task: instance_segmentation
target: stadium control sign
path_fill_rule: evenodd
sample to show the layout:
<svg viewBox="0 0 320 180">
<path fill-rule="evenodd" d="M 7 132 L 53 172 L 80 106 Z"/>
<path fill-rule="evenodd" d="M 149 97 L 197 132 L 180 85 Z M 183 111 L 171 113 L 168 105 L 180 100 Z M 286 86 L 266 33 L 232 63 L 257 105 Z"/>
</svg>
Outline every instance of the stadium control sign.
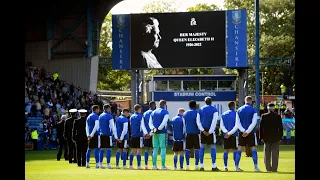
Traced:
<svg viewBox="0 0 320 180">
<path fill-rule="evenodd" d="M 247 67 L 247 57 L 246 10 L 228 10 L 226 11 L 186 12 L 176 13 L 156 13 L 117 15 L 113 15 L 112 19 L 113 23 L 112 31 L 113 42 L 112 63 L 113 69 L 134 69 L 189 68 L 224 67 L 230 68 Z"/>
</svg>

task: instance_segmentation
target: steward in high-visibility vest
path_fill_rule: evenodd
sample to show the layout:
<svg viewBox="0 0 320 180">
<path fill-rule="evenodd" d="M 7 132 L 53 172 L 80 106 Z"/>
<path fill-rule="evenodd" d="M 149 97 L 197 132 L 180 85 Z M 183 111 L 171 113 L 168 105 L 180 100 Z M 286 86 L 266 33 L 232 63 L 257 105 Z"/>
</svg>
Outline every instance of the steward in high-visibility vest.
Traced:
<svg viewBox="0 0 320 180">
<path fill-rule="evenodd" d="M 33 130 L 35 131 L 32 131 L 31 136 L 32 139 L 34 139 L 38 140 L 38 135 L 37 130 Z"/>
<path fill-rule="evenodd" d="M 38 134 L 37 129 L 34 129 L 31 133 L 31 138 L 33 142 L 33 150 L 37 150 L 38 142 Z"/>
<path fill-rule="evenodd" d="M 293 129 L 289 131 L 291 132 L 290 133 L 291 137 L 295 137 L 295 130 Z"/>
<path fill-rule="evenodd" d="M 56 72 L 52 75 L 53 77 L 54 82 L 59 76 L 57 72 Z"/>
<path fill-rule="evenodd" d="M 286 137 L 287 135 L 287 130 L 283 130 L 283 137 Z"/>
<path fill-rule="evenodd" d="M 282 84 L 281 83 L 280 90 L 281 88 L 281 93 L 284 94 L 286 93 L 286 86 L 285 86 Z"/>
<path fill-rule="evenodd" d="M 261 103 L 260 106 L 260 110 L 264 110 L 264 107 Z"/>
</svg>

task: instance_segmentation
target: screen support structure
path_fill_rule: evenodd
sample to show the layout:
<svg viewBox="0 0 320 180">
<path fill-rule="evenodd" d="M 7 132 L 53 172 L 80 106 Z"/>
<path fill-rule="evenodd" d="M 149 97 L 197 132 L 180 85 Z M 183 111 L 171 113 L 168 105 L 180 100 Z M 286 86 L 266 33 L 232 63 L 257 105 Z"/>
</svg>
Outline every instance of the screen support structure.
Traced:
<svg viewBox="0 0 320 180">
<path fill-rule="evenodd" d="M 238 87 L 239 97 L 238 99 L 239 107 L 243 105 L 244 105 L 245 91 L 245 86 L 244 88 L 245 83 L 244 85 L 245 79 L 246 69 L 242 68 L 238 68 L 240 69 L 237 69 L 239 75 L 238 84 L 239 84 Z"/>
<path fill-rule="evenodd" d="M 260 78 L 260 72 L 259 65 L 260 67 L 259 48 L 259 0 L 255 0 L 255 63 L 256 87 L 255 97 L 256 107 L 256 111 L 258 115 L 259 117 L 260 115 Z"/>
<path fill-rule="evenodd" d="M 135 70 L 136 76 L 136 103 L 134 104 L 139 104 L 139 98 L 140 100 L 139 95 L 139 86 L 140 82 L 139 84 L 140 80 L 140 70 Z"/>
<path fill-rule="evenodd" d="M 131 112 L 135 111 L 134 110 L 134 108 L 133 108 L 136 103 L 135 100 L 136 102 L 136 88 L 137 90 L 136 85 L 136 74 L 135 70 L 131 70 Z"/>
</svg>

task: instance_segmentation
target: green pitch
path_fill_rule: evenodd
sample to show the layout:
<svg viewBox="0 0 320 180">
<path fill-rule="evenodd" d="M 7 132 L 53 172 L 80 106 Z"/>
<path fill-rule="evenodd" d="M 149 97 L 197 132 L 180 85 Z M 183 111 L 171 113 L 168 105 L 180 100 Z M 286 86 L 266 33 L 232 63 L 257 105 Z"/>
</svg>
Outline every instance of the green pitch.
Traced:
<svg viewBox="0 0 320 180">
<path fill-rule="evenodd" d="M 195 180 L 199 179 L 206 180 L 211 179 L 220 180 L 250 180 L 254 179 L 263 180 L 291 180 L 295 179 L 295 147 L 290 145 L 285 146 L 280 146 L 280 155 L 278 173 L 267 173 L 264 167 L 262 146 L 259 146 L 258 151 L 258 155 L 259 159 L 258 164 L 260 168 L 263 172 L 259 173 L 254 173 L 252 158 L 246 157 L 243 151 L 240 166 L 245 172 L 234 172 L 233 154 L 229 153 L 228 165 L 229 167 L 229 172 L 211 172 L 211 160 L 209 150 L 206 151 L 204 163 L 206 171 L 202 172 L 198 171 L 176 171 L 146 170 L 100 169 L 95 169 L 95 162 L 92 151 L 90 160 L 91 168 L 87 169 L 83 167 L 79 167 L 75 164 L 69 164 L 67 160 L 56 161 L 56 155 L 57 151 L 25 151 L 25 175 L 27 180 L 48 180 L 52 179 L 56 180 L 97 180 L 101 179 L 108 180 L 108 179 L 117 180 L 129 179 L 136 180 L 188 180 Z M 223 150 L 220 145 L 217 149 L 217 158 L 216 162 L 218 167 L 222 170 L 224 169 L 223 156 Z M 167 152 L 167 159 L 166 164 L 168 168 L 173 169 L 173 153 L 168 147 Z M 115 167 L 115 150 L 112 153 L 111 165 Z M 193 170 L 194 158 L 190 158 L 190 162 Z M 149 157 L 149 168 L 152 167 L 151 157 Z M 158 155 L 158 167 L 161 163 L 160 158 Z M 134 166 L 136 169 L 136 156 L 134 159 Z M 144 165 L 144 158 L 142 155 L 142 165 Z M 123 163 L 120 160 L 120 165 Z M 127 167 L 129 163 L 127 160 Z"/>
</svg>

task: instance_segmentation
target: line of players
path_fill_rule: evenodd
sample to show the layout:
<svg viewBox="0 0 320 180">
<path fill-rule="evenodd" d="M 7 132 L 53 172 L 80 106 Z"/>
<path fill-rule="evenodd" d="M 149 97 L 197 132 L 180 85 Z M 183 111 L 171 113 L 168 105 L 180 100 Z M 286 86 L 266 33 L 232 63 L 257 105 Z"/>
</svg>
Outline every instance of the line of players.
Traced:
<svg viewBox="0 0 320 180">
<path fill-rule="evenodd" d="M 99 116 L 99 106 L 96 105 L 92 106 L 92 113 L 87 117 L 86 121 L 75 121 L 73 131 L 73 138 L 77 145 L 77 156 L 78 166 L 85 166 L 90 169 L 89 163 L 91 151 L 93 149 L 96 163 L 96 168 L 106 168 L 111 169 L 111 159 L 112 135 L 116 140 L 116 145 L 118 149 L 116 153 L 116 168 L 119 168 L 120 155 L 122 158 L 122 168 L 126 168 L 128 142 L 129 138 L 128 131 L 128 127 L 130 122 L 131 138 L 131 148 L 129 164 L 129 168 L 133 168 L 133 162 L 135 155 L 137 160 L 137 169 L 142 169 L 141 163 L 142 149 L 144 146 L 145 150 L 144 155 L 145 165 L 144 169 L 148 170 L 148 161 L 150 150 L 152 150 L 152 169 L 158 170 L 157 161 L 158 151 L 160 147 L 161 165 L 161 170 L 169 170 L 166 166 L 166 140 L 167 126 L 169 118 L 169 113 L 166 109 L 166 100 L 161 100 L 157 109 L 154 101 L 149 103 L 150 109 L 141 115 L 141 105 L 134 105 L 134 112 L 128 122 L 129 110 L 125 108 L 119 117 L 117 117 L 115 123 L 113 117 L 110 113 L 110 105 L 104 105 L 104 112 Z M 209 145 L 212 162 L 212 171 L 220 171 L 216 165 L 216 144 L 215 129 L 219 114 L 216 108 L 212 104 L 212 100 L 209 96 L 204 99 L 206 104 L 197 111 L 196 108 L 196 101 L 192 100 L 189 103 L 189 110 L 178 108 L 178 113 L 170 122 L 173 128 L 173 133 L 174 169 L 177 170 L 178 155 L 180 163 L 180 170 L 184 169 L 184 159 L 186 159 L 186 170 L 190 170 L 190 153 L 192 149 L 194 150 L 195 164 L 195 170 L 204 171 L 204 161 L 205 148 Z M 247 144 L 252 150 L 252 156 L 254 164 L 254 171 L 258 172 L 262 171 L 258 167 L 258 160 L 256 147 L 257 143 L 255 128 L 257 121 L 257 114 L 255 110 L 252 106 L 252 97 L 248 96 L 245 99 L 246 104 L 239 108 L 237 112 L 235 110 L 235 102 L 228 102 L 229 109 L 221 115 L 220 126 L 224 135 L 224 170 L 228 172 L 228 154 L 229 150 L 233 150 L 233 157 L 235 165 L 235 171 L 244 171 L 239 166 L 242 151 Z M 76 136 L 82 134 L 86 134 L 87 141 L 84 140 L 84 136 L 80 139 Z M 106 154 L 106 167 L 103 166 L 104 151 Z M 81 119 L 83 119 L 84 111 L 79 109 Z"/>
</svg>

